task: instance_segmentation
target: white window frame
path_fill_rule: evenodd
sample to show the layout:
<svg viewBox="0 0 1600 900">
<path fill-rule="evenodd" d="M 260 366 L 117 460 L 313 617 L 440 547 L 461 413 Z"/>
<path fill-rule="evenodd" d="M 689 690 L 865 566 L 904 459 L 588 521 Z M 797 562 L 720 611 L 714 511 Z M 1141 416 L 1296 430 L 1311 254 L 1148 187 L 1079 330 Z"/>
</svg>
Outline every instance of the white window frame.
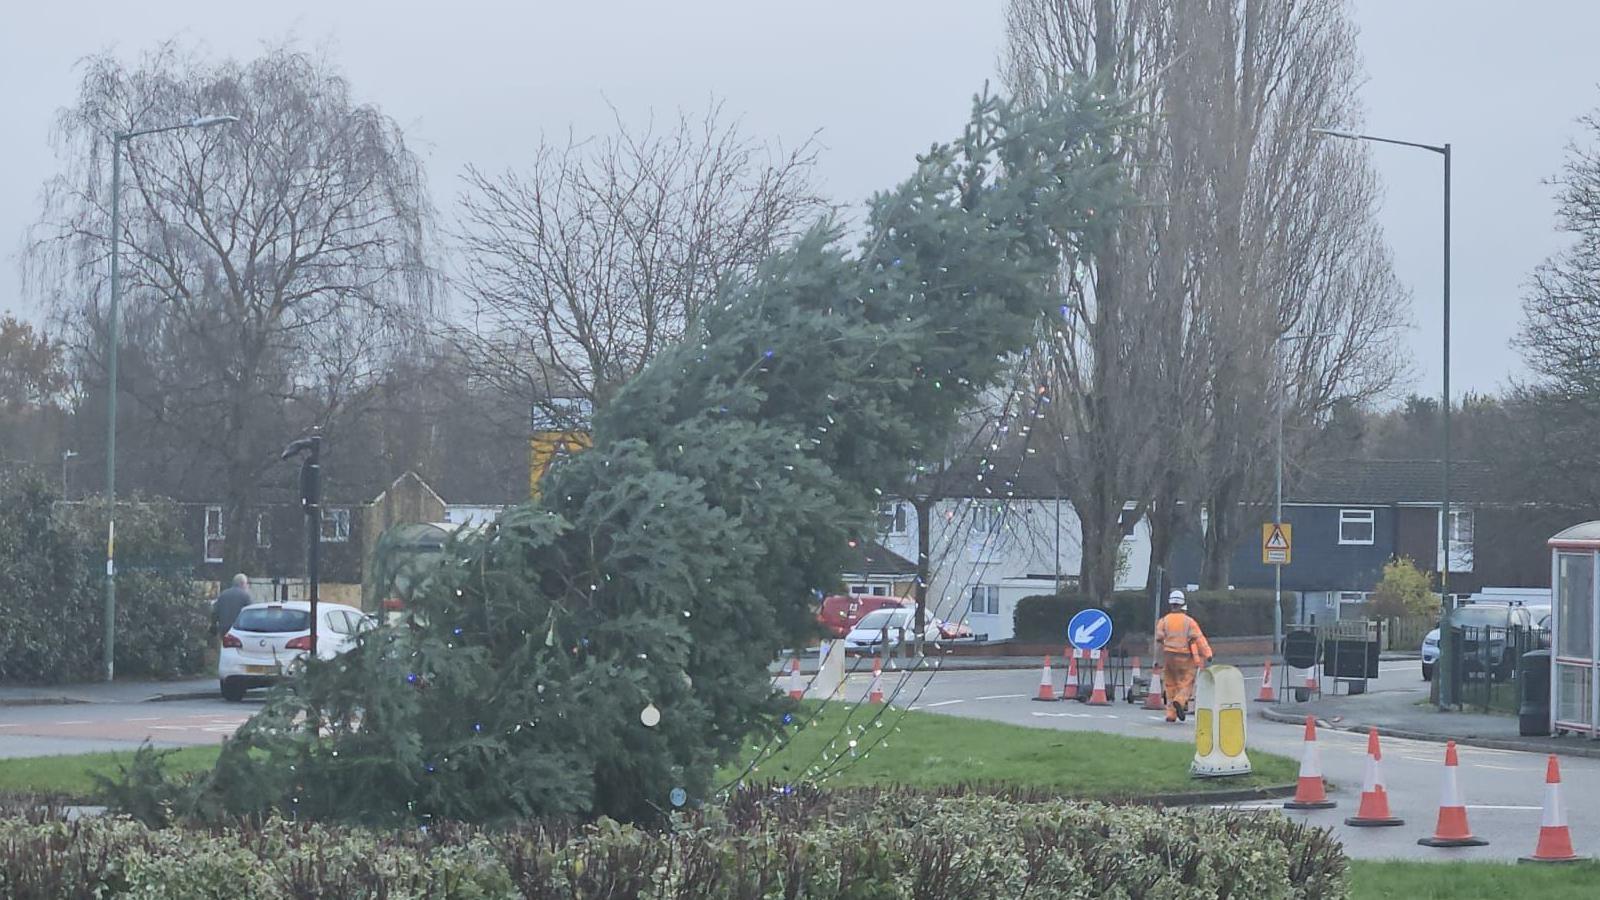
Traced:
<svg viewBox="0 0 1600 900">
<path fill-rule="evenodd" d="M 1339 513 L 1339 520 L 1338 543 L 1343 546 L 1371 546 L 1375 544 L 1376 530 L 1376 510 L 1369 508 L 1340 508 Z M 1347 539 L 1345 531 L 1346 524 L 1353 525 L 1366 525 L 1370 531 L 1365 539 Z"/>
<path fill-rule="evenodd" d="M 268 512 L 258 512 L 256 519 L 255 538 L 257 549 L 270 549 L 272 545 L 271 522 Z"/>
<path fill-rule="evenodd" d="M 220 505 L 207 505 L 205 509 L 202 546 L 203 560 L 207 563 L 220 563 L 224 561 L 226 526 L 224 507 Z M 218 542 L 218 553 L 212 556 L 212 541 Z M 213 528 L 213 514 L 215 518 L 215 528 Z"/>
<path fill-rule="evenodd" d="M 996 536 L 1000 534 L 1005 512 L 1004 506 L 997 502 L 987 502 L 979 501 L 974 503 L 971 520 L 969 524 L 969 534 L 972 540 L 981 541 L 987 536 Z"/>
<path fill-rule="evenodd" d="M 878 525 L 878 534 L 886 536 L 905 536 L 909 530 L 906 504 L 896 501 L 880 502 L 877 507 Z M 889 522 L 889 527 L 885 530 L 884 525 L 886 517 Z"/>
<path fill-rule="evenodd" d="M 321 513 L 321 543 L 343 543 L 348 542 L 350 535 L 351 511 L 349 507 L 325 507 Z M 333 536 L 329 536 L 329 524 L 333 525 Z"/>
<path fill-rule="evenodd" d="M 999 587 L 995 586 L 974 585 L 971 589 L 969 595 L 969 613 L 975 615 L 999 615 Z"/>
</svg>

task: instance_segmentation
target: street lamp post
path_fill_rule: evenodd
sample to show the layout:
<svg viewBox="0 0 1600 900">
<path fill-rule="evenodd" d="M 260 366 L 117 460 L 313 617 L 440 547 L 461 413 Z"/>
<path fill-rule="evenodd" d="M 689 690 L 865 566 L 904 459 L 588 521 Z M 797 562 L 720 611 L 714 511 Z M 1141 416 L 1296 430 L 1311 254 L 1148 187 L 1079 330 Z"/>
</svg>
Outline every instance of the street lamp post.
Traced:
<svg viewBox="0 0 1600 900">
<path fill-rule="evenodd" d="M 1451 144 L 1432 145 L 1327 129 L 1312 129 L 1313 134 L 1350 140 L 1392 144 L 1426 150 L 1440 155 L 1443 160 L 1443 316 L 1442 335 L 1443 357 L 1442 504 L 1440 522 L 1440 594 L 1449 605 L 1450 539 L 1449 535 L 1451 506 L 1450 501 L 1451 449 L 1450 427 L 1451 405 L 1450 382 L 1450 241 L 1451 219 Z"/>
<path fill-rule="evenodd" d="M 184 129 L 209 127 L 238 121 L 237 117 L 229 115 L 210 115 L 171 125 L 113 133 L 112 153 L 110 294 L 108 322 L 108 414 L 106 495 L 108 511 L 107 552 L 104 582 L 104 634 L 103 657 L 105 680 L 110 681 L 114 676 L 115 608 L 115 587 L 116 435 L 120 282 L 119 277 L 120 242 L 120 192 L 122 145 L 134 138 L 146 135 Z"/>
</svg>

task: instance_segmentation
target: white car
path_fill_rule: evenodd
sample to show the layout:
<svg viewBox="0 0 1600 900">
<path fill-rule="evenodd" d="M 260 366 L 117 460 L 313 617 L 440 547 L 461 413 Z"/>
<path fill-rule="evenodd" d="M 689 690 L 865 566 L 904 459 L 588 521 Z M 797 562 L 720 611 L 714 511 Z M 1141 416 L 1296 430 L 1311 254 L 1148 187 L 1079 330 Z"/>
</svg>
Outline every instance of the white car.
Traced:
<svg viewBox="0 0 1600 900">
<path fill-rule="evenodd" d="M 218 663 L 218 676 L 223 699 L 234 702 L 241 701 L 247 689 L 269 686 L 302 665 L 310 650 L 310 604 L 304 600 L 279 603 L 258 603 L 243 607 L 231 628 L 223 635 Z M 319 659 L 332 659 L 354 648 L 358 634 L 377 626 L 377 621 L 353 606 L 319 601 L 318 655 Z"/>
<path fill-rule="evenodd" d="M 915 607 L 907 606 L 878 609 L 864 616 L 846 635 L 844 639 L 847 652 L 875 652 L 880 648 L 884 637 L 884 628 L 888 628 L 888 649 L 898 648 L 903 633 L 908 635 L 914 631 Z M 939 640 L 942 634 L 940 622 L 930 616 L 925 621 L 924 640 Z"/>
</svg>

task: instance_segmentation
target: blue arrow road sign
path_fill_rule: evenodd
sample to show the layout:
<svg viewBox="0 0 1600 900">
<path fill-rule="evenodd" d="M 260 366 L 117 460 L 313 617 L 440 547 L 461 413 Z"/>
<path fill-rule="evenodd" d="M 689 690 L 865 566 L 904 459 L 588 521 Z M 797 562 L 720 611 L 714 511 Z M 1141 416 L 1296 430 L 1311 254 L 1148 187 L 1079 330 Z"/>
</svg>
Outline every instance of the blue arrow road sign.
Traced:
<svg viewBox="0 0 1600 900">
<path fill-rule="evenodd" d="M 1082 650 L 1097 650 L 1106 646 L 1112 636 L 1113 626 L 1111 619 L 1107 613 L 1098 609 L 1087 609 L 1076 614 L 1069 622 L 1068 631 L 1069 640 L 1075 648 Z"/>
</svg>

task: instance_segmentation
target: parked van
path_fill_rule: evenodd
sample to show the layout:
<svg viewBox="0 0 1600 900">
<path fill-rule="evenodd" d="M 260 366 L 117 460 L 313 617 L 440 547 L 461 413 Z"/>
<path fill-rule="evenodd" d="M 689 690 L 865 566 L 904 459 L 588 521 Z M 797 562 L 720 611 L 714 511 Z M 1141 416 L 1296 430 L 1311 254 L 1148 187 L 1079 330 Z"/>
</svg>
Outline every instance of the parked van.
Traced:
<svg viewBox="0 0 1600 900">
<path fill-rule="evenodd" d="M 864 595 L 829 595 L 823 599 L 817 619 L 826 632 L 836 638 L 845 638 L 862 618 L 879 609 L 910 607 L 914 605 L 911 601 L 896 596 Z"/>
</svg>

